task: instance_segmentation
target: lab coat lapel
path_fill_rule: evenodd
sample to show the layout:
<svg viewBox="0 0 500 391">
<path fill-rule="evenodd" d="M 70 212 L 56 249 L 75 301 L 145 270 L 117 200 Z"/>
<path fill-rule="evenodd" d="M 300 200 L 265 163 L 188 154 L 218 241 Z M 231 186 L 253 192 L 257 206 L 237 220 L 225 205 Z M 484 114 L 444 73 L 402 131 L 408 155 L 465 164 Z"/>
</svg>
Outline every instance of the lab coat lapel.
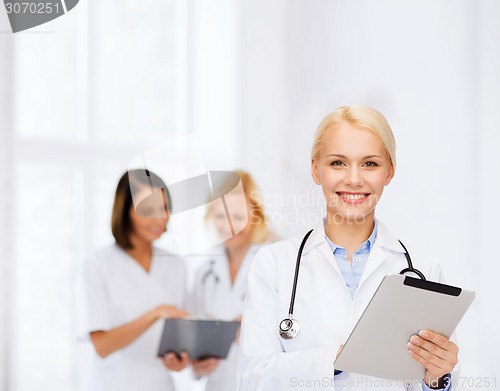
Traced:
<svg viewBox="0 0 500 391">
<path fill-rule="evenodd" d="M 319 249 L 322 254 L 326 257 L 329 263 L 337 273 L 338 275 L 342 277 L 342 275 L 340 269 L 331 249 L 325 239 L 324 243 L 319 246 Z"/>
<path fill-rule="evenodd" d="M 358 285 L 358 290 L 360 290 L 367 279 L 387 260 L 388 254 L 384 251 L 378 237 L 371 250 L 365 266 L 361 276 L 360 281 Z"/>
<path fill-rule="evenodd" d="M 216 261 L 214 267 L 214 272 L 219 278 L 219 284 L 227 289 L 231 288 L 230 274 L 229 269 L 229 262 L 226 251 L 225 246 L 221 244 L 220 249 L 220 253 L 216 257 Z"/>
<path fill-rule="evenodd" d="M 375 273 L 387 260 L 392 253 L 404 253 L 402 247 L 395 236 L 377 219 L 377 225 L 378 229 L 377 233 L 377 237 L 371 250 L 361 277 L 358 287 L 358 291 L 369 277 Z"/>
<path fill-rule="evenodd" d="M 325 238 L 326 233 L 325 232 L 323 220 L 322 219 L 314 229 L 307 241 L 303 252 L 303 256 L 307 254 L 311 250 L 317 250 L 327 259 L 329 263 L 338 274 L 342 277 L 341 271 L 328 243 Z M 300 240 L 302 241 L 303 236 Z"/>
</svg>

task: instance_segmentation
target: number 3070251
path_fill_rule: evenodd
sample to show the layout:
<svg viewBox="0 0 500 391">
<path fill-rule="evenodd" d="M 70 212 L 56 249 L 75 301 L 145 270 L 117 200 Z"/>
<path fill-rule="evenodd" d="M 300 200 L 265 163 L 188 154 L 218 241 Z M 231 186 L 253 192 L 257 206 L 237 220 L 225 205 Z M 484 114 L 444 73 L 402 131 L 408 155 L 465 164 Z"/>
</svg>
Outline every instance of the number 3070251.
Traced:
<svg viewBox="0 0 500 391">
<path fill-rule="evenodd" d="M 472 377 L 460 377 L 459 380 L 459 384 L 462 389 L 462 387 L 475 388 L 483 388 L 496 387 L 497 383 L 497 378 L 495 377 L 474 377 L 470 376 Z"/>
<path fill-rule="evenodd" d="M 60 14 L 60 6 L 58 2 L 47 2 L 43 3 L 25 2 L 20 3 L 5 3 L 6 9 L 8 14 L 14 13 L 15 14 L 53 14 L 51 13 Z"/>
</svg>

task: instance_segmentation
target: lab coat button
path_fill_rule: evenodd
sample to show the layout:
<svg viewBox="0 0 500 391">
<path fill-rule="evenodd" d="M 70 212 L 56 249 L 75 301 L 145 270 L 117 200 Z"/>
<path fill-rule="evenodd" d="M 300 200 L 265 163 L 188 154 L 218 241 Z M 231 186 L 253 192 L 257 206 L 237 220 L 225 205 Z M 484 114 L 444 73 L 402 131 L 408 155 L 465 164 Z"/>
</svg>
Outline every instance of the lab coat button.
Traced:
<svg viewBox="0 0 500 391">
<path fill-rule="evenodd" d="M 359 258 L 360 257 L 356 258 L 356 262 L 358 262 L 358 263 L 362 260 Z"/>
</svg>

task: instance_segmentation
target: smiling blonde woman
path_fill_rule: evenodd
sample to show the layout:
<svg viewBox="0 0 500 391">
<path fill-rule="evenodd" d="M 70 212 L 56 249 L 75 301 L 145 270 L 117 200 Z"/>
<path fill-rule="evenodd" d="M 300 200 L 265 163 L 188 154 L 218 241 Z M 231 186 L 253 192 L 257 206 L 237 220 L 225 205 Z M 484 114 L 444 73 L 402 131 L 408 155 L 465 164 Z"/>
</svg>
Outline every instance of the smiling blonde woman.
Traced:
<svg viewBox="0 0 500 391">
<path fill-rule="evenodd" d="M 396 163 L 394 135 L 385 117 L 373 108 L 357 105 L 339 108 L 324 118 L 315 134 L 311 155 L 311 172 L 313 181 L 322 188 L 326 205 L 326 216 L 311 232 L 303 249 L 293 317 L 300 320 L 300 332 L 294 337 L 278 327 L 286 315 L 293 284 L 297 253 L 303 237 L 297 237 L 264 247 L 256 255 L 249 272 L 246 304 L 243 313 L 238 378 L 240 391 L 268 391 L 306 389 L 315 390 L 338 389 L 382 389 L 409 389 L 397 382 L 390 383 L 376 378 L 338 371 L 334 367 L 335 357 L 385 275 L 399 272 L 407 263 L 404 250 L 397 238 L 375 216 L 375 210 L 386 186 L 390 184 L 395 172 Z M 423 381 L 409 388 L 413 389 L 450 389 L 450 373 L 457 363 L 457 346 L 447 338 L 428 329 L 411 338 L 407 348 L 410 356 L 425 367 L 426 371 Z M 440 267 L 426 254 L 410 249 L 415 264 L 430 280 L 441 281 Z"/>
</svg>

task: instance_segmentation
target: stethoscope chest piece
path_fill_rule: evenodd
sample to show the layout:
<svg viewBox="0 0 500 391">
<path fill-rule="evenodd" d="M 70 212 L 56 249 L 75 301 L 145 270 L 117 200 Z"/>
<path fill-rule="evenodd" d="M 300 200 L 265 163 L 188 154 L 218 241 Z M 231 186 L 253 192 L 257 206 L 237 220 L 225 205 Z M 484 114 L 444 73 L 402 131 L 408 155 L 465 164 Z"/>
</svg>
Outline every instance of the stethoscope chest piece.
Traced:
<svg viewBox="0 0 500 391">
<path fill-rule="evenodd" d="M 292 339 L 297 336 L 300 330 L 300 323 L 295 319 L 290 318 L 286 318 L 280 322 L 279 329 L 279 333 L 282 338 L 287 340 Z"/>
</svg>

